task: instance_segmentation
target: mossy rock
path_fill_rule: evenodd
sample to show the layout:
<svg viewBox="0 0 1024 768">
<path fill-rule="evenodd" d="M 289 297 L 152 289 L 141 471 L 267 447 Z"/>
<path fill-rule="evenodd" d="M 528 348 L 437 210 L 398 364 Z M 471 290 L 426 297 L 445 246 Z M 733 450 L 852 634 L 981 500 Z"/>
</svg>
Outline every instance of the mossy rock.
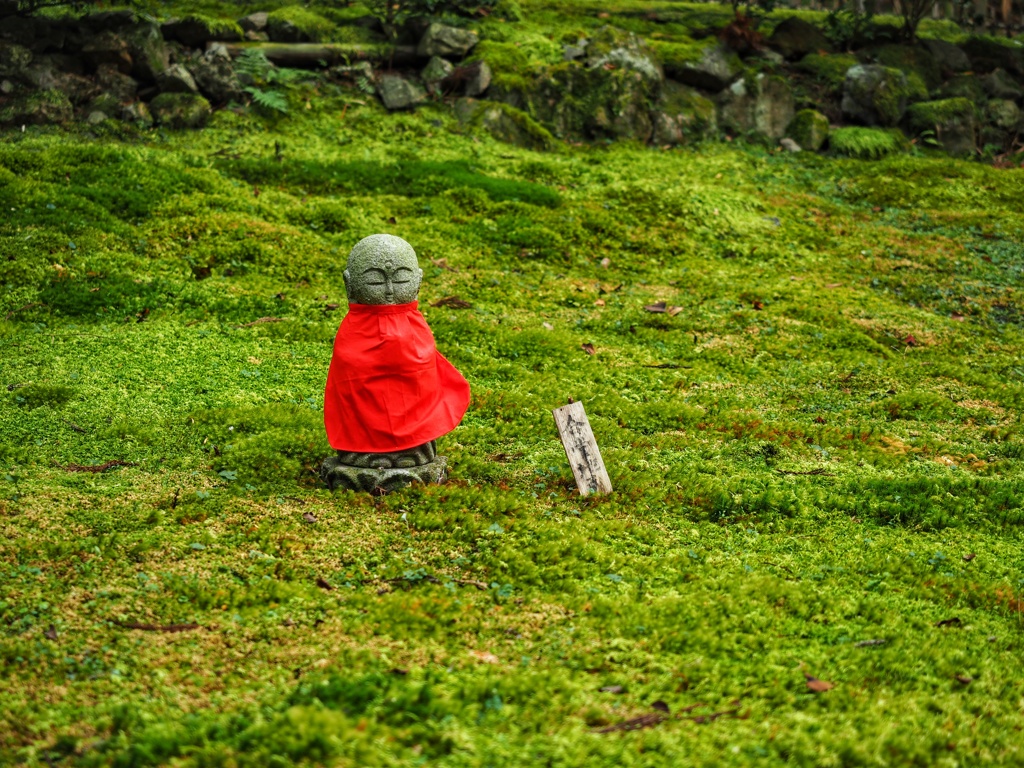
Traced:
<svg viewBox="0 0 1024 768">
<path fill-rule="evenodd" d="M 653 133 L 651 112 L 655 109 L 661 85 L 643 72 L 625 67 L 589 67 L 574 61 L 548 67 L 524 88 L 513 90 L 492 86 L 490 93 L 492 97 L 525 112 L 560 138 L 587 141 L 609 139 L 649 141 Z"/>
<path fill-rule="evenodd" d="M 948 41 L 937 39 L 924 39 L 919 42 L 932 56 L 939 67 L 941 73 L 948 74 L 968 71 L 971 67 L 970 60 L 961 48 Z"/>
<path fill-rule="evenodd" d="M 844 115 L 855 122 L 865 125 L 889 127 L 898 124 L 904 115 L 909 96 L 914 92 L 908 83 L 906 75 L 898 69 L 876 65 L 858 65 L 851 68 L 846 74 L 843 87 L 842 110 Z"/>
<path fill-rule="evenodd" d="M 894 44 L 890 44 L 868 49 L 861 53 L 865 61 L 873 61 L 884 66 L 898 69 L 906 74 L 909 80 L 916 74 L 925 87 L 926 92 L 939 86 L 942 82 L 942 74 L 938 63 L 933 55 L 925 47 Z"/>
<path fill-rule="evenodd" d="M 17 125 L 30 125 L 57 124 L 67 122 L 72 118 L 73 110 L 71 102 L 63 92 L 55 89 L 33 91 L 19 95 L 0 107 L 0 124 Z"/>
<path fill-rule="evenodd" d="M 1024 89 L 1019 82 L 1003 69 L 997 69 L 979 79 L 981 87 L 990 98 L 1018 100 L 1024 95 Z"/>
<path fill-rule="evenodd" d="M 904 135 L 895 129 L 887 129 L 852 126 L 835 129 L 829 136 L 829 144 L 831 151 L 837 154 L 863 160 L 875 160 L 907 150 L 910 146 Z"/>
<path fill-rule="evenodd" d="M 324 40 L 332 36 L 337 27 L 333 22 L 303 6 L 291 5 L 276 10 L 268 14 L 267 21 L 267 30 L 271 40 L 275 42 L 295 43 L 302 42 L 316 42 Z"/>
<path fill-rule="evenodd" d="M 792 91 L 784 78 L 761 73 L 753 77 L 736 81 L 720 95 L 718 120 L 721 127 L 738 135 L 773 140 L 782 138 L 794 116 L 795 104 Z"/>
<path fill-rule="evenodd" d="M 180 19 L 171 19 L 161 25 L 161 31 L 165 39 L 177 41 L 190 48 L 201 48 L 208 42 L 215 41 L 230 42 L 241 41 L 245 34 L 235 20 L 214 18 L 198 14 L 189 14 Z"/>
<path fill-rule="evenodd" d="M 907 110 L 907 122 L 910 129 L 915 135 L 926 135 L 929 131 L 934 132 L 934 138 L 949 154 L 962 155 L 972 155 L 977 147 L 979 127 L 978 116 L 973 103 L 965 98 L 951 98 L 914 104 Z"/>
<path fill-rule="evenodd" d="M 767 42 L 768 46 L 779 53 L 788 60 L 797 60 L 809 54 L 821 51 L 832 51 L 832 45 L 821 29 L 806 20 L 794 16 L 783 20 L 776 26 Z"/>
<path fill-rule="evenodd" d="M 480 101 L 470 98 L 461 98 L 456 102 L 455 109 L 456 113 L 463 124 L 482 127 L 497 140 L 524 148 L 538 150 L 551 150 L 557 142 L 549 131 L 525 112 L 504 103 L 489 101 Z"/>
<path fill-rule="evenodd" d="M 968 74 L 955 76 L 943 84 L 938 90 L 937 95 L 942 98 L 964 97 L 976 103 L 984 101 L 986 96 L 980 81 L 976 76 Z"/>
<path fill-rule="evenodd" d="M 132 76 L 141 81 L 149 83 L 155 81 L 156 77 L 168 67 L 169 63 L 170 50 L 164 40 L 158 25 L 154 23 L 138 24 L 130 31 L 126 35 L 132 60 Z"/>
<path fill-rule="evenodd" d="M 159 95 L 150 103 L 149 107 L 154 119 L 159 125 L 173 129 L 190 129 L 201 128 L 206 125 L 211 115 L 211 107 L 208 101 L 198 94 L 184 93 L 164 93 Z"/>
<path fill-rule="evenodd" d="M 1014 101 L 1006 99 L 996 99 L 989 102 L 986 108 L 986 118 L 988 123 L 999 130 L 1010 132 L 1017 130 L 1021 127 L 1021 110 Z"/>
<path fill-rule="evenodd" d="M 723 90 L 743 74 L 742 62 L 737 54 L 718 42 L 678 42 L 652 41 L 651 45 L 662 65 L 666 76 L 687 85 L 716 93 Z"/>
<path fill-rule="evenodd" d="M 466 62 L 468 64 L 478 61 L 486 61 L 493 73 L 492 88 L 507 92 L 530 90 L 539 70 L 562 60 L 561 47 L 555 42 L 539 36 L 527 36 L 526 41 L 519 39 L 512 41 L 486 39 L 479 42 Z"/>
<path fill-rule="evenodd" d="M 655 83 L 660 83 L 665 77 L 656 55 L 644 40 L 633 33 L 605 25 L 594 32 L 586 49 L 586 63 L 590 68 L 611 67 L 628 69 L 640 74 L 645 78 Z"/>
<path fill-rule="evenodd" d="M 654 134 L 652 141 L 659 146 L 668 145 L 686 144 L 715 137 L 718 129 L 717 120 L 717 112 L 714 102 L 696 90 L 668 80 L 663 88 L 659 111 L 654 114 Z"/>
<path fill-rule="evenodd" d="M 799 144 L 802 149 L 809 151 L 819 151 L 828 139 L 830 126 L 828 118 L 816 110 L 810 109 L 805 109 L 796 113 L 787 131 L 787 135 Z"/>
<path fill-rule="evenodd" d="M 812 75 L 820 82 L 828 86 L 829 90 L 837 95 L 841 94 L 846 75 L 850 68 L 859 63 L 855 56 L 848 54 L 829 54 L 809 53 L 797 64 L 797 68 Z"/>
<path fill-rule="evenodd" d="M 967 55 L 975 72 L 987 73 L 999 68 L 1018 76 L 1024 75 L 1024 46 L 1011 41 L 991 37 L 979 36 L 968 39 L 961 47 Z"/>
</svg>

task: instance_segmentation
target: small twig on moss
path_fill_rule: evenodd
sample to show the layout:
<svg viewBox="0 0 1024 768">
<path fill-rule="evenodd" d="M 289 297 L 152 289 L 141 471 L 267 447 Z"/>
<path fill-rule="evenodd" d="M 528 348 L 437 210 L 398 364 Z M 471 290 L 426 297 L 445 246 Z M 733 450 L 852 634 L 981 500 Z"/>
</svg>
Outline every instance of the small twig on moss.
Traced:
<svg viewBox="0 0 1024 768">
<path fill-rule="evenodd" d="M 38 306 L 44 306 L 39 302 L 31 302 L 7 313 L 4 320 L 10 320 L 16 313 Z"/>
<path fill-rule="evenodd" d="M 75 464 L 70 464 L 63 468 L 69 472 L 86 472 L 97 473 L 104 472 L 112 468 L 119 467 L 128 467 L 137 466 L 136 462 L 127 462 L 119 460 L 112 460 L 100 465 L 91 465 L 91 466 Z"/>
<path fill-rule="evenodd" d="M 159 625 L 135 622 L 127 622 L 113 621 L 112 623 L 125 629 L 144 631 L 151 631 L 173 633 L 202 629 L 205 628 L 196 623 L 179 624 Z"/>
<path fill-rule="evenodd" d="M 282 318 L 266 316 L 257 319 L 248 323 L 238 326 L 239 328 L 250 327 L 254 326 L 258 324 L 269 323 L 281 322 Z"/>
<path fill-rule="evenodd" d="M 822 468 L 818 468 L 810 471 L 797 471 L 777 470 L 778 473 L 783 475 L 804 476 L 826 476 L 833 477 L 836 475 Z"/>
<path fill-rule="evenodd" d="M 480 581 L 468 579 L 451 579 L 454 583 L 462 585 L 475 586 L 478 590 L 485 591 L 489 589 L 488 583 Z"/>
</svg>

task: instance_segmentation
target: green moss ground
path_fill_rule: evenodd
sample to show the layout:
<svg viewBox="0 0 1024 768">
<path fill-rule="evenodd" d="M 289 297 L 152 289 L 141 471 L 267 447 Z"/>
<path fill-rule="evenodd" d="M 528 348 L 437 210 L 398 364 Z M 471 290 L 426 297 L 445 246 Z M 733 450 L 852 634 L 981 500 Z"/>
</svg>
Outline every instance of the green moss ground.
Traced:
<svg viewBox="0 0 1024 768">
<path fill-rule="evenodd" d="M 728 145 L 666 152 L 625 146 L 528 152 L 468 133 L 441 107 L 390 117 L 361 94 L 336 94 L 324 85 L 293 94 L 292 115 L 273 122 L 222 111 L 203 132 L 89 135 L 28 128 L 0 143 L 0 526 L 0 765 L 764 765 L 1019 765 L 1024 525 L 1022 171 L 903 154 L 873 163 Z M 328 450 L 321 426 L 322 390 L 334 333 L 346 308 L 341 273 L 350 245 L 379 230 L 408 238 L 427 272 L 421 301 L 440 348 L 471 380 L 474 400 L 462 426 L 439 442 L 451 465 L 450 483 L 380 498 L 325 491 L 313 474 Z M 571 396 L 585 403 L 616 490 L 606 498 L 578 498 L 549 412 Z M 661 699 L 672 714 L 647 729 L 603 734 L 596 730 L 646 714 Z M 454 294 L 473 306 L 459 310 L 429 305 Z M 804 674 L 835 684 L 827 693 L 809 691 Z M 674 315 L 643 310 L 657 300 L 683 309 Z M 130 628 L 196 624 L 178 633 Z M 73 468 L 126 462 L 94 474 Z"/>
</svg>

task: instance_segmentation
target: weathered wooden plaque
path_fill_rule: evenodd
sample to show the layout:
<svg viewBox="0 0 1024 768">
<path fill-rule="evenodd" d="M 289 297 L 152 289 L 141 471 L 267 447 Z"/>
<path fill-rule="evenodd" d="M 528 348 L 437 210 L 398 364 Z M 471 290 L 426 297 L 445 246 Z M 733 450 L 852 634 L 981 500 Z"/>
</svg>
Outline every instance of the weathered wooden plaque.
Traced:
<svg viewBox="0 0 1024 768">
<path fill-rule="evenodd" d="M 560 437 L 580 493 L 584 496 L 594 493 L 611 493 L 612 487 L 595 438 L 581 402 L 574 402 L 552 411 Z"/>
</svg>

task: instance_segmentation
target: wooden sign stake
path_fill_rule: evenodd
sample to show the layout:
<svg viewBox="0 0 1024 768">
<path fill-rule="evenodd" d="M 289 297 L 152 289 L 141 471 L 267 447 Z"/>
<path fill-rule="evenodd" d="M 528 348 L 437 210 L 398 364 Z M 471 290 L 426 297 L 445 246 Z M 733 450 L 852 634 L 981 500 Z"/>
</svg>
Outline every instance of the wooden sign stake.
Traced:
<svg viewBox="0 0 1024 768">
<path fill-rule="evenodd" d="M 612 486 L 593 433 L 581 402 L 571 402 L 570 404 L 556 409 L 552 411 L 561 440 L 581 495 L 586 496 L 592 493 L 611 493 Z"/>
</svg>

